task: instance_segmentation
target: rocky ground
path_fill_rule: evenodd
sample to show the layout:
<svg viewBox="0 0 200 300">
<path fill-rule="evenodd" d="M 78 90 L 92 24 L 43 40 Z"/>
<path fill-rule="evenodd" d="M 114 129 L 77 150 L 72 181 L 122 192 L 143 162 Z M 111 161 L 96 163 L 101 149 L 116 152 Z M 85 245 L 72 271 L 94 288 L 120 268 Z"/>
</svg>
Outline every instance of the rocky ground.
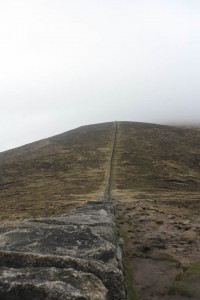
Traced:
<svg viewBox="0 0 200 300">
<path fill-rule="evenodd" d="M 150 300 L 171 299 L 177 300 L 192 299 L 200 299 L 200 220 L 199 216 L 200 210 L 200 142 L 198 129 L 187 129 L 172 127 L 159 126 L 151 124 L 127 123 L 119 123 L 118 132 L 115 152 L 113 190 L 112 194 L 117 204 L 118 225 L 126 241 L 127 257 L 132 269 L 134 276 L 132 284 L 136 292 L 132 299 Z M 129 132 L 129 136 L 124 133 Z"/>
<path fill-rule="evenodd" d="M 133 285 L 141 299 L 183 299 L 199 299 L 200 284 L 198 280 L 193 290 L 181 289 L 175 293 L 179 295 L 172 295 L 174 280 L 180 274 L 184 274 L 184 272 L 193 262 L 200 261 L 200 220 L 198 215 L 192 215 L 186 210 L 176 210 L 148 201 L 143 201 L 132 199 L 130 204 L 130 199 L 123 202 L 117 199 L 121 199 L 122 195 L 120 195 L 120 198 L 116 197 L 118 212 L 118 223 L 125 236 L 127 243 L 127 250 L 126 255 L 129 259 L 132 265 L 134 272 L 134 280 Z M 194 276 L 199 278 L 199 272 Z"/>
</svg>

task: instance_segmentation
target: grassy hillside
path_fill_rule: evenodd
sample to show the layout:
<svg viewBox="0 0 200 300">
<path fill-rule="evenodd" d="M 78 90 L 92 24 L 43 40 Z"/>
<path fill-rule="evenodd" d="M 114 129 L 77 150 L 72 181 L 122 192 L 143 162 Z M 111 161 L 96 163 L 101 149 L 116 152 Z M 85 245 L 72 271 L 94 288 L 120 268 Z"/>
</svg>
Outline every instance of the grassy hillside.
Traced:
<svg viewBox="0 0 200 300">
<path fill-rule="evenodd" d="M 191 296 L 196 295 L 192 299 L 200 299 L 198 273 L 194 274 L 195 287 L 191 284 L 187 286 L 187 291 L 183 288 L 187 284 L 177 280 L 185 269 L 194 270 L 189 265 L 195 261 L 200 261 L 200 171 L 200 130 L 193 128 L 182 128 L 141 123 L 125 122 L 119 122 L 118 126 L 115 153 L 113 163 L 112 194 L 117 204 L 117 217 L 120 230 L 125 238 L 126 242 L 128 266 L 134 270 L 134 279 L 132 283 L 142 300 L 149 300 L 172 299 L 176 300 L 187 299 Z M 132 299 L 137 299 L 134 295 Z"/>
<path fill-rule="evenodd" d="M 200 142 L 199 138 L 200 130 L 196 129 L 186 129 L 174 127 L 140 123 L 126 122 L 121 122 L 118 126 L 118 145 L 117 152 L 118 158 L 115 171 L 116 173 L 116 182 L 117 188 L 124 189 L 139 189 L 143 191 L 155 191 L 156 188 L 163 191 L 170 190 L 200 191 Z"/>
<path fill-rule="evenodd" d="M 103 191 L 108 169 L 108 161 L 110 158 L 110 151 L 112 144 L 114 125 L 113 123 L 105 123 L 96 125 L 86 126 L 46 139 L 12 150 L 0 153 L 0 169 L 1 173 L 0 180 L 0 220 L 7 220 L 40 216 L 58 215 L 64 213 L 87 200 L 98 198 L 102 190 Z"/>
</svg>

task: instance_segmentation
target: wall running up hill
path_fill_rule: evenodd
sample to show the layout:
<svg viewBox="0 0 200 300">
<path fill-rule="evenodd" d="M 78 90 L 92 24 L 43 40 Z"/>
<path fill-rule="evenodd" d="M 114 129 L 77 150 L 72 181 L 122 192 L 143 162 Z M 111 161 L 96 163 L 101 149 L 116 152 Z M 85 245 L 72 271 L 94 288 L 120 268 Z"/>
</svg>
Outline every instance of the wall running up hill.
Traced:
<svg viewBox="0 0 200 300">
<path fill-rule="evenodd" d="M 9 300 L 78 300 L 126 300 L 126 294 L 122 261 L 123 257 L 122 242 L 120 245 L 115 220 L 114 205 L 110 198 L 111 173 L 116 134 L 116 125 L 113 131 L 113 138 L 110 158 L 107 164 L 107 181 L 104 194 L 96 201 L 88 201 L 87 204 L 76 209 L 74 213 L 61 215 L 56 217 L 36 218 L 29 219 L 19 223 L 18 226 L 10 224 L 6 226 L 0 226 L 0 299 Z"/>
</svg>

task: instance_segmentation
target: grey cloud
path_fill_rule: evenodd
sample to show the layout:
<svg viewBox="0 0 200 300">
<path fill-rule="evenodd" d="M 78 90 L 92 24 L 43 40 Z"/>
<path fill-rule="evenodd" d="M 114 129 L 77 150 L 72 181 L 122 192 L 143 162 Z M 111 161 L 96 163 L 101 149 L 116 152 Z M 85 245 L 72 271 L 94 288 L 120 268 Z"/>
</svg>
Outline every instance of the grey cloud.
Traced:
<svg viewBox="0 0 200 300">
<path fill-rule="evenodd" d="M 96 0 L 76 1 L 61 0 L 57 1 L 22 0 L 18 1 L 10 0 L 1 3 L 0 12 L 0 102 L 1 144 L 0 151 L 71 129 L 84 124 L 116 120 L 127 120 L 160 123 L 199 123 L 200 71 L 200 61 L 199 57 L 200 49 L 200 6 L 199 1 L 169 1 L 152 0 L 118 1 L 110 0 L 101 2 Z"/>
</svg>

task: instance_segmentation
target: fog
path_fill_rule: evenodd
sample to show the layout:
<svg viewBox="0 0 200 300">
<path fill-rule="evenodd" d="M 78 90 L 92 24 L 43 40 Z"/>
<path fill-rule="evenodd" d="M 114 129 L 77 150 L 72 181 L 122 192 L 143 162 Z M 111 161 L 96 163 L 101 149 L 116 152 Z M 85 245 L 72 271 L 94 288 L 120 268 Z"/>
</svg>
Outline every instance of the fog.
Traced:
<svg viewBox="0 0 200 300">
<path fill-rule="evenodd" d="M 187 0 L 78 0 L 71 1 L 65 0 L 0 0 L 0 75 L 0 151 L 22 145 L 36 140 L 54 135 L 82 125 L 117 120 L 123 120 L 147 122 L 166 124 L 192 124 L 199 125 L 200 99 L 200 1 Z"/>
</svg>

